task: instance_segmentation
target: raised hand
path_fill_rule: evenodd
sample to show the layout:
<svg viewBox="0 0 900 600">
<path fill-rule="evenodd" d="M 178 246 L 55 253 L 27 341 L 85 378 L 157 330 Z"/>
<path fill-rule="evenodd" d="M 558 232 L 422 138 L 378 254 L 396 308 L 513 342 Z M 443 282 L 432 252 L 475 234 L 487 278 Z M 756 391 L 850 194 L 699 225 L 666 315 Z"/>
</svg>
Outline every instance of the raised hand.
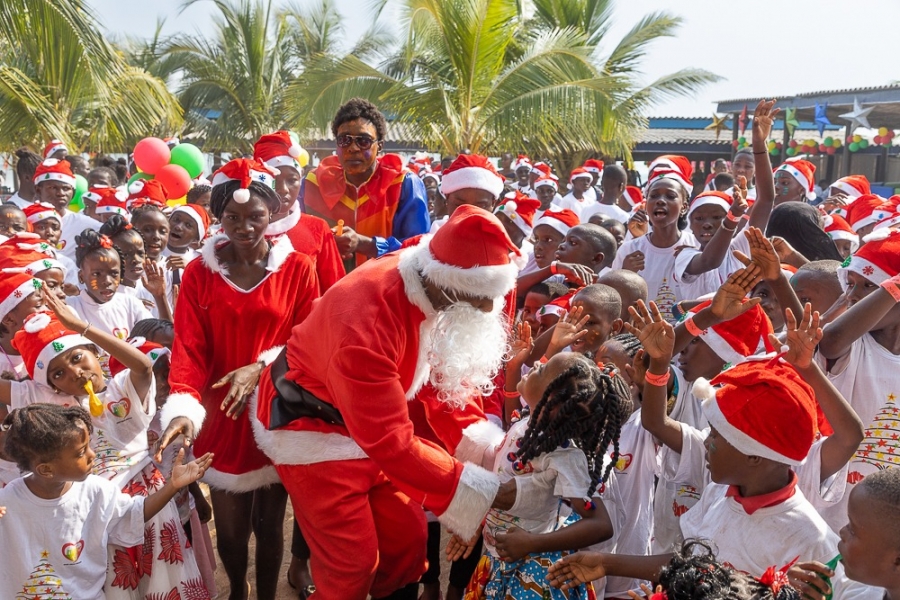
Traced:
<svg viewBox="0 0 900 600">
<path fill-rule="evenodd" d="M 746 256 L 739 252 L 734 253 L 739 260 L 746 265 L 751 261 L 759 267 L 760 271 L 759 275 L 763 280 L 774 281 L 781 277 L 781 262 L 772 242 L 768 240 L 758 228 L 750 227 L 745 232 L 750 246 L 751 256 L 749 260 Z"/>
<path fill-rule="evenodd" d="M 606 576 L 606 572 L 603 563 L 603 555 L 597 552 L 581 551 L 564 557 L 549 567 L 547 578 L 551 586 L 558 588 L 564 591 L 575 588 L 582 584 L 596 580 Z"/>
<path fill-rule="evenodd" d="M 775 121 L 781 109 L 773 108 L 776 100 L 772 100 L 761 100 L 755 109 L 752 122 L 753 138 L 754 141 L 760 140 L 764 143 L 767 141 L 770 135 Z"/>
<path fill-rule="evenodd" d="M 533 347 L 533 342 L 531 328 L 529 324 L 525 322 L 520 322 L 515 327 L 510 345 L 510 357 L 509 363 L 523 364 L 529 355 Z"/>
<path fill-rule="evenodd" d="M 650 301 L 649 310 L 642 300 L 638 300 L 637 307 L 628 307 L 634 319 L 634 325 L 625 323 L 625 328 L 639 339 L 643 347 L 644 353 L 652 359 L 670 361 L 673 354 L 675 341 L 675 334 L 673 326 L 664 320 L 655 302 Z"/>
<path fill-rule="evenodd" d="M 144 272 L 142 279 L 145 289 L 155 297 L 159 297 L 164 295 L 166 290 L 165 281 L 165 273 L 158 263 L 148 258 L 144 262 Z"/>
<path fill-rule="evenodd" d="M 87 328 L 87 323 L 80 318 L 72 308 L 56 297 L 56 295 L 48 291 L 43 285 L 40 289 L 43 299 L 44 305 L 53 311 L 61 324 L 68 329 L 76 332 L 80 334 Z"/>
<path fill-rule="evenodd" d="M 732 196 L 732 201 L 730 209 L 731 212 L 734 217 L 742 217 L 747 211 L 749 207 L 749 204 L 746 199 L 748 194 L 747 181 L 744 176 L 739 176 L 737 184 L 733 187 Z"/>
<path fill-rule="evenodd" d="M 596 273 L 591 269 L 585 265 L 569 263 L 558 263 L 556 267 L 558 274 L 564 275 L 567 281 L 577 283 L 583 286 L 589 285 L 595 282 L 597 277 Z"/>
<path fill-rule="evenodd" d="M 177 489 L 182 488 L 201 479 L 211 464 L 214 456 L 212 453 L 207 453 L 200 457 L 186 464 L 183 464 L 185 454 L 185 450 L 181 448 L 175 458 L 171 475 L 169 482 Z"/>
<path fill-rule="evenodd" d="M 827 214 L 836 210 L 847 206 L 850 201 L 849 196 L 843 193 L 838 193 L 825 199 L 819 208 Z"/>
<path fill-rule="evenodd" d="M 589 333 L 584 328 L 590 317 L 587 315 L 583 315 L 583 309 L 579 306 L 571 308 L 566 314 L 562 315 L 553 330 L 549 344 L 547 355 L 548 357 L 561 351 Z"/>
<path fill-rule="evenodd" d="M 784 359 L 799 370 L 810 366 L 816 349 L 823 336 L 823 331 L 820 325 L 820 314 L 816 311 L 812 311 L 811 304 L 806 302 L 801 320 L 798 322 L 790 308 L 785 309 L 786 321 L 786 350 L 784 354 Z M 769 334 L 769 340 L 773 347 L 779 348 L 780 342 L 776 336 Z"/>
<path fill-rule="evenodd" d="M 635 251 L 625 257 L 622 268 L 636 273 L 642 271 L 645 267 L 645 257 L 643 253 L 639 251 Z"/>
<path fill-rule="evenodd" d="M 710 311 L 715 318 L 721 322 L 727 321 L 736 318 L 760 302 L 760 298 L 754 298 L 747 300 L 746 297 L 760 279 L 760 268 L 754 263 L 748 261 L 748 267 L 735 271 L 717 291 L 711 302 Z"/>
<path fill-rule="evenodd" d="M 649 230 L 649 219 L 643 203 L 642 203 L 628 221 L 627 227 L 633 238 L 639 238 L 646 234 Z"/>
</svg>

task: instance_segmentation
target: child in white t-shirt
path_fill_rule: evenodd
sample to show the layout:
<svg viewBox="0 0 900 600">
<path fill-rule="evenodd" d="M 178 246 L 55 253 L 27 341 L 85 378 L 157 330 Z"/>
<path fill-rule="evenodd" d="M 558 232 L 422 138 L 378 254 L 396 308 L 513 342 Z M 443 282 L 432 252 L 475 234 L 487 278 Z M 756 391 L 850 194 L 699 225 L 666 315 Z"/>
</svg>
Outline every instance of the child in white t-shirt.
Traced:
<svg viewBox="0 0 900 600">
<path fill-rule="evenodd" d="M 167 505 L 177 490 L 199 479 L 212 462 L 211 454 L 183 465 L 183 451 L 175 461 L 169 481 L 155 493 L 145 497 L 123 494 L 114 483 L 92 474 L 95 452 L 91 446 L 92 418 L 83 407 L 37 404 L 10 412 L 3 423 L 5 449 L 27 476 L 15 480 L 0 491 L 0 506 L 5 506 L 7 514 L 0 520 L 0 545 L 4 548 L 3 575 L 0 579 L 0 598 L 77 598 L 81 600 L 102 600 L 122 596 L 103 589 L 107 578 L 107 556 L 111 545 L 141 548 L 147 536 L 145 524 Z M 196 597 L 208 598 L 204 587 Z"/>
</svg>

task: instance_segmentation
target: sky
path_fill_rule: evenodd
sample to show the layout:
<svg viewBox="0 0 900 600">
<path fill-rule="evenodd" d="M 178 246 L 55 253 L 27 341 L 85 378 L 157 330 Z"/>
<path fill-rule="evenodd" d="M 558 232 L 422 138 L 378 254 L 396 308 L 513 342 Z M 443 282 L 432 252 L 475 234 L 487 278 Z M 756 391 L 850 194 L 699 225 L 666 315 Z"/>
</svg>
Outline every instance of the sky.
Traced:
<svg viewBox="0 0 900 600">
<path fill-rule="evenodd" d="M 610 50 L 628 29 L 650 12 L 668 11 L 684 19 L 675 37 L 655 42 L 650 48 L 642 67 L 644 82 L 684 68 L 702 68 L 724 78 L 703 88 L 694 96 L 669 99 L 652 108 L 648 116 L 712 116 L 716 101 L 765 95 L 771 97 L 809 92 L 884 85 L 900 80 L 900 69 L 886 66 L 896 64 L 897 47 L 892 38 L 892 24 L 900 23 L 900 0 L 765 0 L 617 0 L 608 44 Z M 106 29 L 115 34 L 150 37 L 158 17 L 167 17 L 165 32 L 210 32 L 209 18 L 214 11 L 212 2 L 200 0 L 181 12 L 182 0 L 88 0 Z M 360 35 L 369 22 L 359 7 L 368 5 L 367 0 L 334 0 L 341 13 L 352 16 L 347 21 L 347 37 L 349 41 Z M 885 24 L 879 32 L 877 23 Z"/>
</svg>

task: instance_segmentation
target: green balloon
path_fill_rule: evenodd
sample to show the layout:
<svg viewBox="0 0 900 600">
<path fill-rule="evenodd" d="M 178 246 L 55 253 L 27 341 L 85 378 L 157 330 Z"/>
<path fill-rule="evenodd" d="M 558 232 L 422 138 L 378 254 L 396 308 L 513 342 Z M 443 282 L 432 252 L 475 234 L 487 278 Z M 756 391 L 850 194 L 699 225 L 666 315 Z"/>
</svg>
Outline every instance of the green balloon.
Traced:
<svg viewBox="0 0 900 600">
<path fill-rule="evenodd" d="M 170 163 L 183 167 L 188 173 L 192 179 L 199 177 L 202 173 L 206 163 L 204 155 L 194 144 L 182 143 L 172 148 Z"/>
<path fill-rule="evenodd" d="M 787 148 L 786 153 L 787 156 L 792 156 L 796 155 L 796 149 L 794 148 Z"/>
<path fill-rule="evenodd" d="M 772 156 L 777 156 L 779 153 L 780 155 L 780 150 L 776 147 L 774 147 L 770 149 L 769 152 Z"/>
<path fill-rule="evenodd" d="M 138 180 L 149 180 L 153 179 L 153 175 L 146 173 L 141 172 L 137 172 L 128 179 L 126 187 L 128 187 L 133 183 Z"/>
<path fill-rule="evenodd" d="M 856 142 L 853 142 L 849 144 L 849 148 L 850 152 L 857 152 L 860 148 L 860 144 Z"/>
<path fill-rule="evenodd" d="M 81 197 L 88 189 L 88 181 L 82 176 L 76 173 L 75 178 L 76 182 L 73 197 L 68 206 L 69 210 L 76 212 L 81 212 L 84 208 L 84 204 Z"/>
<path fill-rule="evenodd" d="M 739 144 L 744 145 L 742 144 L 746 144 L 746 137 L 742 136 L 738 138 L 738 140 Z"/>
<path fill-rule="evenodd" d="M 832 147 L 834 141 L 833 137 L 830 136 L 825 138 L 823 142 L 826 147 Z"/>
<path fill-rule="evenodd" d="M 867 148 L 869 144 L 868 140 L 864 139 L 862 139 L 859 143 L 859 147 L 860 149 L 864 149 Z"/>
</svg>

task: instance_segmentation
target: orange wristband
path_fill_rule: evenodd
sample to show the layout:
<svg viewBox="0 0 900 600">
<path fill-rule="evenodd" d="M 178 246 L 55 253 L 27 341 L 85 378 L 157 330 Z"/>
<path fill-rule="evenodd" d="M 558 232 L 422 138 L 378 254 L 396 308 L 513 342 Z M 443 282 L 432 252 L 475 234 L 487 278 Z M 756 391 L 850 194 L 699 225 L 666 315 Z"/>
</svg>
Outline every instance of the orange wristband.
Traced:
<svg viewBox="0 0 900 600">
<path fill-rule="evenodd" d="M 514 398 L 519 397 L 520 394 L 516 391 L 509 391 L 505 389 L 504 388 L 503 393 L 504 398 Z"/>
<path fill-rule="evenodd" d="M 883 281 L 879 286 L 891 295 L 895 302 L 900 302 L 900 280 L 899 282 L 896 277 Z"/>
<path fill-rule="evenodd" d="M 558 274 L 558 270 L 557 265 L 558 261 L 552 261 L 550 264 L 550 271 L 552 275 L 554 275 Z"/>
<path fill-rule="evenodd" d="M 695 325 L 693 317 L 690 317 L 684 321 L 685 327 L 690 334 L 696 337 L 703 335 L 703 331 Z"/>
<path fill-rule="evenodd" d="M 670 378 L 670 372 L 668 369 L 665 374 L 659 375 L 651 373 L 649 371 L 644 374 L 645 382 L 650 384 L 654 386 L 663 387 L 667 385 Z"/>
</svg>

